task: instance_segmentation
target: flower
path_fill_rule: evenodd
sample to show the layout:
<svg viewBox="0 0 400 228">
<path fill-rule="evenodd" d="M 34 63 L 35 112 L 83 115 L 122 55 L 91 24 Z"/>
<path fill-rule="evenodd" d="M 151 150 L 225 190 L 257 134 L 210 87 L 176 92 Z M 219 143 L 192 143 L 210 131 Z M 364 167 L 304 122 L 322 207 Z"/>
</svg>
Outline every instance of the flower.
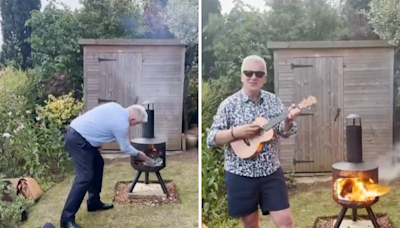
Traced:
<svg viewBox="0 0 400 228">
<path fill-rule="evenodd" d="M 9 138 L 11 135 L 8 133 L 3 133 L 3 135 L 2 136 L 6 138 Z"/>
</svg>

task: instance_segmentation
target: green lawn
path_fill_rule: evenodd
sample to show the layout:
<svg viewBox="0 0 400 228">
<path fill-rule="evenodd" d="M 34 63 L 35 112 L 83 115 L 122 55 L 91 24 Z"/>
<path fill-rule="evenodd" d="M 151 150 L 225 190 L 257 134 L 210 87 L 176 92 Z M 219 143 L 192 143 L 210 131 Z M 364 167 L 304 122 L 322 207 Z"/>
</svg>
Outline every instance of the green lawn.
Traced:
<svg viewBox="0 0 400 228">
<path fill-rule="evenodd" d="M 313 228 L 314 222 L 317 217 L 322 217 L 337 216 L 341 208 L 332 198 L 332 193 L 331 182 L 326 183 L 306 184 L 300 184 L 297 190 L 292 191 L 290 199 L 291 206 L 296 228 Z M 395 227 L 400 227 L 400 183 L 396 182 L 392 187 L 390 192 L 386 195 L 382 196 L 376 204 L 372 206 L 372 210 L 376 213 L 374 214 L 381 213 L 387 214 L 390 219 L 393 223 Z M 275 227 L 269 216 L 261 216 L 261 223 L 260 227 L 269 228 L 273 228 Z M 358 210 L 358 214 L 363 215 L 367 215 L 365 209 Z M 348 210 L 347 214 L 351 215 L 351 210 Z M 240 224 L 236 228 L 242 227 Z"/>
<path fill-rule="evenodd" d="M 112 210 L 100 212 L 87 212 L 86 207 L 86 197 L 76 216 L 76 222 L 84 228 L 104 228 L 108 227 L 119 228 L 126 228 L 130 227 L 141 228 L 149 228 L 166 227 L 175 228 L 180 227 L 185 228 L 198 227 L 198 160 L 196 152 L 189 152 L 178 155 L 174 155 L 167 157 L 167 167 L 161 171 L 164 180 L 172 180 L 176 185 L 180 194 L 181 204 L 177 205 L 147 206 L 140 206 L 122 205 L 114 204 L 115 208 Z M 28 221 L 21 226 L 21 228 L 31 228 L 42 225 L 46 222 L 51 222 L 59 227 L 59 218 L 73 180 L 73 175 L 61 183 L 55 186 L 45 193 L 41 200 L 31 209 Z M 133 179 L 135 172 L 130 166 L 128 162 L 119 162 L 115 164 L 106 165 L 103 180 L 103 188 L 101 197 L 104 202 L 111 202 L 114 197 L 114 190 L 115 184 L 119 181 L 130 181 Z M 150 174 L 150 180 L 156 180 L 155 174 Z M 145 177 L 143 173 L 141 180 Z"/>
</svg>

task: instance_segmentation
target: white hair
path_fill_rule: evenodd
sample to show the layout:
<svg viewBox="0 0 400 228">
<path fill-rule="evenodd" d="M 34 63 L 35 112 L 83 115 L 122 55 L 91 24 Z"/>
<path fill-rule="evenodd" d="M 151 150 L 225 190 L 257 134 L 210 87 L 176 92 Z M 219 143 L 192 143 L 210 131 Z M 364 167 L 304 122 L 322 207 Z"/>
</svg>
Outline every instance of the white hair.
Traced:
<svg viewBox="0 0 400 228">
<path fill-rule="evenodd" d="M 140 105 L 132 105 L 127 108 L 126 108 L 130 114 L 134 116 L 137 121 L 142 122 L 147 122 L 148 120 L 148 116 L 146 111 L 144 107 Z"/>
<path fill-rule="evenodd" d="M 267 70 L 267 65 L 264 59 L 261 57 L 257 55 L 252 55 L 245 57 L 242 62 L 241 71 L 241 73 L 243 73 L 245 64 L 249 61 L 254 61 L 259 63 L 263 65 L 264 71 L 266 74 Z"/>
</svg>

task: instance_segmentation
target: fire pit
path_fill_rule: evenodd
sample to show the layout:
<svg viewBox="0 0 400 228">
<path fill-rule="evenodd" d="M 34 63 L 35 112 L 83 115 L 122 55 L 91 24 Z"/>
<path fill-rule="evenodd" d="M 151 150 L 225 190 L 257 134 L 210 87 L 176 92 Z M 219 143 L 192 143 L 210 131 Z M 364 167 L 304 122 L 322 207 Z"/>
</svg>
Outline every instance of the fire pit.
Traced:
<svg viewBox="0 0 400 228">
<path fill-rule="evenodd" d="M 346 135 L 347 157 L 347 162 L 340 162 L 332 165 L 333 199 L 339 204 L 343 206 L 337 218 L 334 228 L 339 228 L 348 209 L 352 208 L 352 220 L 357 222 L 357 209 L 366 209 L 369 218 L 375 228 L 380 228 L 375 215 L 371 208 L 372 205 L 379 201 L 379 197 L 387 193 L 391 189 L 387 186 L 380 186 L 378 183 L 378 167 L 376 164 L 363 161 L 362 144 L 362 129 L 360 116 L 353 114 L 346 117 Z"/>
<path fill-rule="evenodd" d="M 132 146 L 139 150 L 144 152 L 148 156 L 156 160 L 158 164 L 155 166 L 146 164 L 142 161 L 137 159 L 133 156 L 130 157 L 130 161 L 131 167 L 137 171 L 132 183 L 128 189 L 128 193 L 132 192 L 142 173 L 145 172 L 145 184 L 148 185 L 149 183 L 149 173 L 155 173 L 158 179 L 158 181 L 164 193 L 168 198 L 168 191 L 159 171 L 166 167 L 166 140 L 154 137 L 154 103 L 150 102 L 144 102 L 143 105 L 145 106 L 148 117 L 148 122 L 142 124 L 142 138 L 138 138 L 131 140 Z"/>
</svg>

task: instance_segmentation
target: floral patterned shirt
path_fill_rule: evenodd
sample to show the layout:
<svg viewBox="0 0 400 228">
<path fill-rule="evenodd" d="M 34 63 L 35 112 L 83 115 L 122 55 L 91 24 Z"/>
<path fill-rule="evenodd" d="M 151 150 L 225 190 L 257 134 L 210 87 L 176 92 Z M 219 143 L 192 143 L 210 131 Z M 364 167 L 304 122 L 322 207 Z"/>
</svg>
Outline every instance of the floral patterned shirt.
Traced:
<svg viewBox="0 0 400 228">
<path fill-rule="evenodd" d="M 249 99 L 250 98 L 241 90 L 225 99 L 220 105 L 214 118 L 213 123 L 208 133 L 207 142 L 208 147 L 211 148 L 216 147 L 215 138 L 218 131 L 222 130 L 226 130 L 236 126 L 248 124 L 252 123 L 257 117 L 263 117 L 269 120 L 281 114 L 285 108 L 282 102 L 276 95 L 266 91 L 262 91 L 259 99 L 255 102 Z M 244 159 L 237 156 L 228 145 L 225 152 L 225 170 L 231 173 L 242 176 L 251 177 L 260 177 L 267 176 L 275 172 L 280 166 L 279 158 L 277 152 L 277 144 L 279 141 L 279 137 L 275 137 L 272 141 L 264 144 L 262 149 L 256 158 Z M 284 132 L 284 121 L 283 121 L 275 127 L 274 130 L 277 135 L 284 138 L 288 138 L 297 133 L 297 125 L 294 121 L 291 128 L 288 132 Z"/>
</svg>

